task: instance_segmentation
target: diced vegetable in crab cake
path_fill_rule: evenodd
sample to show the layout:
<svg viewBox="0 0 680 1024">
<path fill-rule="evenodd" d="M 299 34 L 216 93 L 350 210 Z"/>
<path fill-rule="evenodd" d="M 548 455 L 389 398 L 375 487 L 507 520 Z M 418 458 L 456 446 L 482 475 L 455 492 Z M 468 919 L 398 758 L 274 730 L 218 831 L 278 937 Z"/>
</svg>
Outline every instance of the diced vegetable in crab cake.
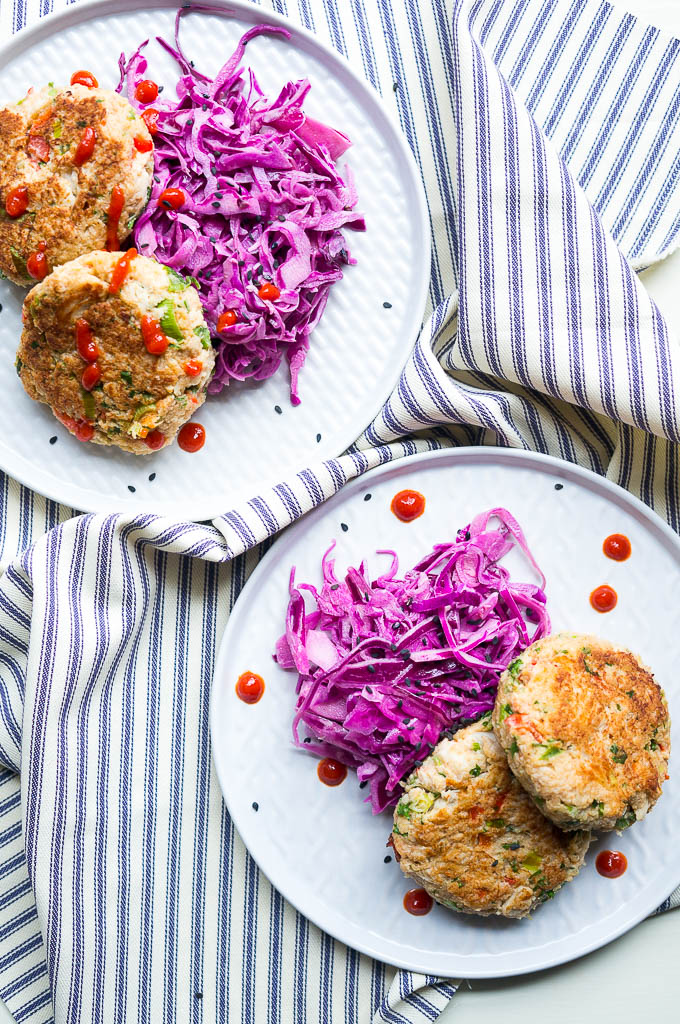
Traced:
<svg viewBox="0 0 680 1024">
<path fill-rule="evenodd" d="M 180 428 L 203 403 L 214 364 L 214 353 L 196 289 L 186 280 L 155 261 L 129 251 L 125 254 L 99 251 L 81 257 L 58 268 L 27 294 L 23 309 L 24 327 L 15 366 L 29 396 L 50 406 L 56 417 L 81 440 L 116 446 L 136 454 L 146 454 L 170 444 Z"/>
<path fill-rule="evenodd" d="M 488 713 L 482 720 L 457 732 L 452 739 L 443 740 L 408 780 L 394 815 L 393 845 L 403 872 L 423 887 L 441 904 L 461 912 L 519 918 L 527 915 L 551 897 L 567 881 L 573 878 L 582 866 L 590 839 L 589 831 L 565 832 L 555 827 L 536 806 L 509 769 L 507 759 L 492 730 Z"/>
<path fill-rule="evenodd" d="M 51 269 L 94 249 L 117 249 L 145 205 L 153 171 L 153 142 L 142 118 L 123 97 L 111 91 L 77 84 L 59 89 L 52 85 L 31 91 L 19 102 L 0 109 L 0 271 L 17 284 L 29 285 L 43 278 Z"/>
<path fill-rule="evenodd" d="M 651 672 L 633 652 L 589 635 L 558 633 L 531 645 L 501 677 L 493 714 L 494 727 L 514 773 L 549 818 L 563 829 L 597 828 L 601 830 L 624 829 L 647 814 L 661 794 L 670 752 L 670 722 L 666 698 Z"/>
</svg>

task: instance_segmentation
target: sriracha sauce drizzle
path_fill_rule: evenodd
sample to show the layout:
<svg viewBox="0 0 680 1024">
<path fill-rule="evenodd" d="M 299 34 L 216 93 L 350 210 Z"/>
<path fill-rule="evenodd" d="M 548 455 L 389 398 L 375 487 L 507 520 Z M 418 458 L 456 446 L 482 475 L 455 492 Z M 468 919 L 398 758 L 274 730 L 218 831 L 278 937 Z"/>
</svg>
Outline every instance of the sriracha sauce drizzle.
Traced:
<svg viewBox="0 0 680 1024">
<path fill-rule="evenodd" d="M 107 232 L 106 247 L 107 251 L 117 251 L 120 247 L 118 239 L 118 231 L 120 218 L 123 210 L 125 199 L 123 190 L 119 185 L 115 185 L 112 190 L 107 216 Z"/>
<path fill-rule="evenodd" d="M 601 876 L 609 878 L 618 878 L 627 870 L 627 860 L 624 854 L 618 851 L 604 850 L 597 855 L 596 862 L 596 869 Z"/>
<path fill-rule="evenodd" d="M 79 168 L 90 159 L 94 151 L 97 136 L 94 127 L 87 126 L 83 131 L 73 159 L 74 165 Z"/>
<path fill-rule="evenodd" d="M 258 702 L 264 694 L 265 686 L 263 678 L 259 675 L 250 671 L 246 671 L 240 675 L 237 681 L 235 689 L 236 693 L 240 700 L 248 704 L 253 704 Z"/>
<path fill-rule="evenodd" d="M 424 512 L 426 502 L 425 498 L 421 493 L 414 490 L 406 489 L 397 493 L 392 500 L 391 505 L 391 510 L 398 519 L 403 522 L 410 522 L 421 516 Z"/>
<path fill-rule="evenodd" d="M 131 248 L 122 255 L 114 266 L 109 287 L 109 294 L 117 294 L 120 290 L 129 272 L 131 264 L 138 254 L 135 248 Z"/>
</svg>

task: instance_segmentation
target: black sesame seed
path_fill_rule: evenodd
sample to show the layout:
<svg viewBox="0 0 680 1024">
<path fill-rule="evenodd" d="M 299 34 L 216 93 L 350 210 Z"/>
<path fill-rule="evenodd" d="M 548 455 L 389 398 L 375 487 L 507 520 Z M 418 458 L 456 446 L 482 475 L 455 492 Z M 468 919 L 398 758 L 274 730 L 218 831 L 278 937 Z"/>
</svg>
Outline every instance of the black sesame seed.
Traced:
<svg viewBox="0 0 680 1024">
<path fill-rule="evenodd" d="M 372 495 L 371 493 L 367 493 L 364 497 L 364 501 L 366 502 L 372 499 Z"/>
<path fill-rule="evenodd" d="M 259 809 L 259 805 L 257 802 L 253 802 L 252 805 L 252 809 L 257 812 Z"/>
<path fill-rule="evenodd" d="M 384 301 L 383 304 L 383 308 L 388 309 L 392 308 L 392 304 L 390 302 L 386 301 Z"/>
<path fill-rule="evenodd" d="M 203 105 L 202 103 L 202 109 L 203 111 L 207 111 L 208 107 L 208 105 L 204 103 Z"/>
<path fill-rule="evenodd" d="M 162 201 L 161 205 L 168 209 L 172 209 L 173 208 L 171 203 L 166 200 L 162 200 Z"/>
<path fill-rule="evenodd" d="M 316 438 L 316 442 L 318 443 L 321 441 L 322 435 L 319 433 L 317 433 Z"/>
<path fill-rule="evenodd" d="M 341 523 L 341 528 L 343 532 L 347 532 L 349 528 L 347 524 L 343 523 Z"/>
<path fill-rule="evenodd" d="M 203 997 L 203 993 L 201 992 L 196 992 L 195 994 L 195 998 L 198 999 L 202 999 Z M 190 5 L 186 5 L 187 7 Z"/>
<path fill-rule="evenodd" d="M 211 204 L 213 208 L 219 208 L 220 204 L 219 202 L 212 202 Z"/>
<path fill-rule="evenodd" d="M 335 583 L 337 584 L 332 584 L 330 588 L 333 591 L 339 589 L 340 584 Z"/>
<path fill-rule="evenodd" d="M 49 441 L 50 445 L 52 445 L 56 443 L 58 439 L 56 435 L 50 437 Z"/>
<path fill-rule="evenodd" d="M 403 700 L 400 699 L 397 703 L 397 709 L 401 709 L 403 706 Z"/>
<path fill-rule="evenodd" d="M 394 82 L 393 85 L 393 92 L 395 92 L 396 93 L 399 87 L 399 83 L 398 82 Z"/>
<path fill-rule="evenodd" d="M 374 665 L 368 665 L 367 668 L 370 673 L 375 673 L 376 671 L 376 669 Z"/>
<path fill-rule="evenodd" d="M 158 90 L 159 94 L 163 92 L 164 88 L 164 85 L 160 85 L 159 87 L 158 85 Z"/>
<path fill-rule="evenodd" d="M 274 409 L 277 414 L 282 414 L 282 410 L 280 406 L 275 404 Z"/>
<path fill-rule="evenodd" d="M 360 782 L 359 787 L 360 789 L 364 789 L 365 788 L 367 784 L 367 780 L 363 780 L 365 781 Z"/>
<path fill-rule="evenodd" d="M 128 485 L 128 490 L 132 493 L 136 492 L 136 488 L 132 485 Z"/>
<path fill-rule="evenodd" d="M 153 472 L 149 475 L 148 479 L 151 483 L 152 482 L 154 481 L 156 477 L 156 473 L 154 472 Z"/>
<path fill-rule="evenodd" d="M 492 861 L 492 867 L 493 867 L 497 866 L 499 862 L 498 861 L 497 859 L 496 859 Z"/>
<path fill-rule="evenodd" d="M 392 859 L 390 855 L 388 855 L 384 857 L 384 863 L 390 863 Z"/>
<path fill-rule="evenodd" d="M 559 483 L 554 484 L 554 488 L 555 490 L 559 490 L 563 489 L 563 484 Z"/>
<path fill-rule="evenodd" d="M 391 651 L 396 652 L 398 649 L 396 644 L 392 643 L 391 642 L 390 647 Z"/>
<path fill-rule="evenodd" d="M 305 737 L 303 742 L 306 743 L 310 743 L 312 742 L 311 737 Z"/>
<path fill-rule="evenodd" d="M 160 177 L 154 175 L 154 180 L 156 183 L 160 183 Z"/>
<path fill-rule="evenodd" d="M 286 215 L 282 214 L 279 214 L 277 218 L 278 220 L 282 222 L 286 220 Z"/>
</svg>

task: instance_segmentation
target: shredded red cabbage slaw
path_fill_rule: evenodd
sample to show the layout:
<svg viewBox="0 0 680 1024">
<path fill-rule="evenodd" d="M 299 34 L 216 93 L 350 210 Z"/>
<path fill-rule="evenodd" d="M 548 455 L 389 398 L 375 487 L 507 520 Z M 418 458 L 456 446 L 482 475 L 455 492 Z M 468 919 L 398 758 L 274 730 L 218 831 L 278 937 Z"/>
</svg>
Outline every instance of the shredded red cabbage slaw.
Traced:
<svg viewBox="0 0 680 1024">
<path fill-rule="evenodd" d="M 335 542 L 322 558 L 322 587 L 295 583 L 295 567 L 291 572 L 285 633 L 277 642 L 275 658 L 282 667 L 299 671 L 293 734 L 295 743 L 323 757 L 330 756 L 355 769 L 361 782 L 368 784 L 374 814 L 397 802 L 401 782 L 432 750 L 440 739 L 492 709 L 499 676 L 527 646 L 550 632 L 544 577 L 531 554 L 519 524 L 505 508 L 494 508 L 477 516 L 451 543 L 439 544 L 400 579 L 396 552 L 379 551 L 392 559 L 388 571 L 371 581 L 364 562 L 338 580 L 331 555 Z M 540 585 L 512 580 L 500 560 L 517 545 L 540 578 Z M 310 594 L 317 607 L 309 613 L 302 592 Z"/>
<path fill-rule="evenodd" d="M 264 32 L 290 38 L 286 29 L 262 23 L 244 33 L 234 52 L 213 80 L 193 68 L 179 46 L 178 31 L 183 9 L 177 13 L 174 48 L 159 37 L 158 42 L 177 60 L 181 73 L 176 89 L 177 100 L 154 101 L 153 108 L 159 112 L 156 124 L 153 184 L 148 205 L 134 227 L 134 241 L 138 251 L 197 281 L 207 322 L 217 347 L 216 370 L 207 390 L 217 393 L 232 380 L 265 380 L 276 372 L 285 354 L 289 364 L 291 403 L 300 404 L 298 378 L 309 347 L 309 336 L 323 314 L 331 285 L 342 277 L 342 266 L 356 262 L 349 254 L 341 229 L 365 230 L 364 218 L 354 211 L 357 196 L 349 166 L 340 175 L 334 163 L 352 143 L 345 135 L 308 117 L 302 107 L 311 85 L 306 79 L 286 83 L 273 101 L 263 94 L 251 69 L 246 73 L 241 65 L 247 41 Z M 125 87 L 129 102 L 139 111 L 150 109 L 134 96 L 148 66 L 143 52 L 147 39 L 128 60 L 121 54 L 119 92 Z M 158 204 L 159 195 L 167 188 L 181 188 L 187 199 L 179 211 Z M 281 292 L 274 300 L 257 294 L 268 281 Z M 217 332 L 219 316 L 232 310 L 236 321 Z"/>
</svg>

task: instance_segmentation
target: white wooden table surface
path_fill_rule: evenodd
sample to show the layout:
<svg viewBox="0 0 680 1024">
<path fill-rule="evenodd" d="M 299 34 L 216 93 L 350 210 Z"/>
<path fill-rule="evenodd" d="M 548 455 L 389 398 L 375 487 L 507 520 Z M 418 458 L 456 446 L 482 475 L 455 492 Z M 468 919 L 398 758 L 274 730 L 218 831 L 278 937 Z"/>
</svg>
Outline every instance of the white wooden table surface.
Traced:
<svg viewBox="0 0 680 1024">
<path fill-rule="evenodd" d="M 626 935 L 602 949 L 567 965 L 546 971 L 503 980 L 463 982 L 458 993 L 440 1019 L 441 1024 L 479 1024 L 499 1020 L 504 1024 L 524 1024 L 531 1019 L 543 1019 L 555 1024 L 631 1024 L 666 1017 L 670 1022 L 680 1011 L 680 913 L 680 909 L 642 923 Z M 663 263 L 645 272 L 641 277 L 680 341 L 680 249 Z M 680 0 L 609 0 L 613 5 L 644 18 L 648 22 L 680 36 Z M 0 1000 L 0 1024 L 13 1024 L 12 1018 Z"/>
</svg>

